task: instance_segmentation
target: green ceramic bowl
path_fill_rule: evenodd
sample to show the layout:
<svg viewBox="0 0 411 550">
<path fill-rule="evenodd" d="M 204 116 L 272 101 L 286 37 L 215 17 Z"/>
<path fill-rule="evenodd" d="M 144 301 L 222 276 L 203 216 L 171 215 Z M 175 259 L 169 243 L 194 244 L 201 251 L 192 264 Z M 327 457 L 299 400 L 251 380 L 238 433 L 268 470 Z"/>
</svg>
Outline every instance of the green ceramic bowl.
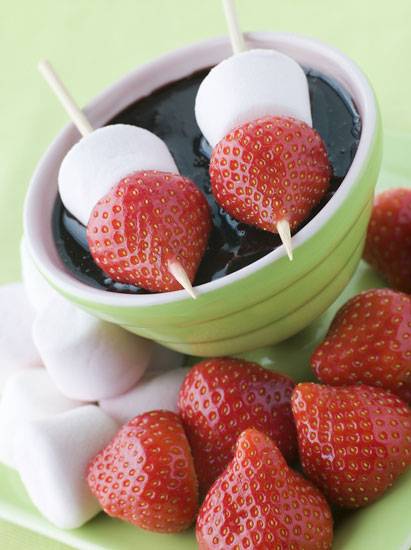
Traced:
<svg viewBox="0 0 411 550">
<path fill-rule="evenodd" d="M 31 182 L 25 205 L 25 232 L 30 252 L 39 269 L 59 292 L 93 314 L 173 349 L 192 355 L 209 356 L 236 354 L 278 342 L 297 333 L 320 315 L 336 298 L 348 283 L 360 259 L 375 186 L 381 162 L 381 123 L 373 91 L 360 69 L 340 52 L 315 40 L 288 34 L 254 33 L 247 36 L 248 46 L 277 49 L 293 57 L 301 64 L 318 70 L 338 80 L 352 95 L 362 119 L 362 133 L 359 147 L 349 172 L 337 192 L 319 214 L 294 236 L 295 259 L 290 263 L 281 247 L 245 268 L 218 280 L 197 287 L 199 298 L 194 301 L 183 291 L 146 295 L 120 295 L 92 288 L 78 281 L 66 270 L 57 253 L 51 232 L 51 214 L 57 191 L 57 174 L 62 158 L 79 137 L 77 131 L 70 125 L 56 138 L 41 161 Z M 165 84 L 217 63 L 230 54 L 229 41 L 225 38 L 205 41 L 166 55 L 133 71 L 96 98 L 86 110 L 94 127 L 101 125 L 132 102 Z"/>
</svg>

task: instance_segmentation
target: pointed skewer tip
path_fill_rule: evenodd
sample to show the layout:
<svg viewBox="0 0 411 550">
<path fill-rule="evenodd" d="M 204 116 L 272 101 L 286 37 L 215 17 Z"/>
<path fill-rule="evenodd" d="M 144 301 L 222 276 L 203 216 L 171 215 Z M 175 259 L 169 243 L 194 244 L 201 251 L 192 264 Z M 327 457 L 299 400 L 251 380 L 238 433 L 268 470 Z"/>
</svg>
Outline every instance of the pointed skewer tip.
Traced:
<svg viewBox="0 0 411 550">
<path fill-rule="evenodd" d="M 289 260 L 292 261 L 293 259 L 293 251 L 291 234 L 289 222 L 286 220 L 280 220 L 277 224 L 277 230 L 281 240 L 286 250 Z"/>
<path fill-rule="evenodd" d="M 183 267 L 178 261 L 175 260 L 168 263 L 168 269 L 171 274 L 193 299 L 197 299 L 198 296 L 193 288 L 190 280 L 186 272 Z"/>
</svg>

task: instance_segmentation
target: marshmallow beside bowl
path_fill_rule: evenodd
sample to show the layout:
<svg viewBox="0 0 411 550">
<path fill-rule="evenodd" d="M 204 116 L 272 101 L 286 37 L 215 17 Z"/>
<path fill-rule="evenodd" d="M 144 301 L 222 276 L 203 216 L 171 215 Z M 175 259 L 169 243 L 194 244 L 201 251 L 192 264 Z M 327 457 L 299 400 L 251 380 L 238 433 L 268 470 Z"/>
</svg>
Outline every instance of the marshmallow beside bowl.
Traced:
<svg viewBox="0 0 411 550">
<path fill-rule="evenodd" d="M 19 370 L 29 368 L 37 368 L 42 366 L 42 362 L 37 349 L 34 344 L 32 337 L 32 327 L 35 315 L 30 302 L 22 284 L 17 282 L 7 284 L 0 287 L 0 392 L 2 392 L 9 377 Z"/>
<path fill-rule="evenodd" d="M 51 218 L 57 191 L 57 174 L 65 154 L 80 137 L 72 125 L 67 126 L 52 143 L 38 166 L 31 182 L 25 205 L 24 226 L 29 250 L 38 268 L 59 292 L 94 315 L 120 325 L 133 332 L 156 341 L 167 347 L 192 355 L 209 356 L 236 354 L 281 341 L 299 331 L 320 315 L 336 298 L 349 281 L 360 259 L 381 159 L 381 123 L 373 91 L 360 69 L 342 53 L 315 40 L 290 34 L 254 33 L 245 36 L 249 48 L 272 48 L 292 57 L 303 66 L 315 69 L 336 80 L 351 94 L 362 119 L 362 133 L 358 149 L 349 171 L 339 189 L 326 205 L 293 239 L 295 254 L 293 263 L 289 261 L 282 246 L 263 258 L 236 272 L 214 281 L 196 287 L 200 298 L 193 300 L 183 291 L 158 294 L 134 295 L 119 294 L 93 288 L 79 281 L 66 269 L 57 252 L 51 229 Z M 170 53 L 129 73 L 95 99 L 85 111 L 94 127 L 103 125 L 126 106 L 166 84 L 218 63 L 231 54 L 228 38 L 208 40 Z"/>
<path fill-rule="evenodd" d="M 20 476 L 31 499 L 40 512 L 53 524 L 62 529 L 73 529 L 81 526 L 100 511 L 100 505 L 90 491 L 86 479 L 87 466 L 95 455 L 113 438 L 118 428 L 114 420 L 95 405 L 85 405 L 51 416 L 25 422 L 20 426 L 14 441 L 14 458 Z"/>
<path fill-rule="evenodd" d="M 36 369 L 21 369 L 9 377 L 2 392 L 0 403 L 0 461 L 12 468 L 15 468 L 14 451 L 14 440 L 22 425 L 27 422 L 55 416 L 61 413 L 83 405 L 81 401 L 73 400 L 63 395 L 57 388 L 44 367 Z"/>
</svg>

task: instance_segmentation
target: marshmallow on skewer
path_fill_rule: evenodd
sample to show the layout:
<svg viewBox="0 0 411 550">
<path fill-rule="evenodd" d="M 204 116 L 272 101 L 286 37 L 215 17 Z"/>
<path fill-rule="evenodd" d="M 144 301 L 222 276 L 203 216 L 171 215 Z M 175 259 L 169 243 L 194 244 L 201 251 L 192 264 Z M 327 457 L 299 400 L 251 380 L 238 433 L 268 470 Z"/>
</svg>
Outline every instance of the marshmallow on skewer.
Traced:
<svg viewBox="0 0 411 550">
<path fill-rule="evenodd" d="M 35 367 L 41 367 L 42 363 L 41 359 L 32 339 L 32 326 L 35 314 L 27 298 L 23 285 L 20 283 L 12 283 L 0 287 L 0 393 L 9 376 L 19 369 Z"/>
<path fill-rule="evenodd" d="M 57 293 L 41 273 L 38 269 L 31 257 L 24 238 L 23 236 L 20 246 L 21 270 L 22 278 L 27 297 L 30 303 L 36 312 L 40 312 Z"/>
<path fill-rule="evenodd" d="M 195 112 L 197 122 L 204 136 L 213 147 L 235 127 L 268 115 L 291 116 L 312 126 L 311 110 L 307 78 L 299 64 L 291 58 L 277 51 L 271 50 L 255 49 L 236 54 L 226 59 L 213 68 L 201 83 L 196 97 Z"/>
<path fill-rule="evenodd" d="M 150 341 L 130 333 L 114 324 L 97 319 L 57 295 L 37 316 L 33 329 L 33 337 L 48 373 L 60 391 L 69 398 L 85 401 L 96 401 L 122 394 L 134 386 L 144 373 L 149 363 L 154 344 Z"/>
<path fill-rule="evenodd" d="M 179 173 L 176 165 L 165 143 L 158 137 L 149 131 L 139 127 L 123 124 L 116 124 L 100 128 L 85 136 L 71 148 L 65 157 L 61 165 L 58 178 L 59 191 L 63 203 L 69 212 L 79 220 L 83 225 L 87 225 L 91 212 L 99 200 L 115 185 L 121 180 L 132 173 L 145 170 L 154 170 L 175 173 Z"/>
<path fill-rule="evenodd" d="M 154 170 L 178 173 L 175 163 L 165 143 L 155 135 L 147 130 L 130 125 L 116 124 L 94 129 L 48 61 L 43 59 L 38 66 L 39 70 L 80 132 L 83 137 L 67 154 L 61 165 L 58 178 L 59 191 L 63 203 L 69 212 L 79 220 L 83 225 L 87 225 L 92 210 L 99 200 L 115 185 L 122 179 L 134 172 L 146 170 Z"/>
<path fill-rule="evenodd" d="M 177 407 L 179 391 L 182 383 L 190 368 L 178 368 L 155 376 L 148 372 L 137 384 L 134 388 L 123 394 L 113 398 L 100 401 L 99 406 L 120 424 L 124 424 L 136 416 L 156 409 L 168 410 L 174 412 L 179 412 Z"/>
<path fill-rule="evenodd" d="M 117 424 L 97 406 L 86 405 L 57 415 L 39 420 L 26 422 L 20 426 L 14 441 L 14 452 L 17 468 L 23 483 L 33 503 L 46 518 L 57 527 L 64 529 L 71 529 L 79 527 L 88 521 L 100 511 L 100 506 L 88 487 L 86 480 L 87 467 L 94 456 L 110 442 L 118 428 Z"/>
<path fill-rule="evenodd" d="M 17 372 L 9 378 L 5 386 L 0 403 L 0 461 L 11 467 L 15 467 L 13 442 L 20 425 L 26 421 L 37 420 L 58 414 L 82 405 L 82 402 L 70 399 L 61 394 L 52 381 L 45 369 L 24 369 Z"/>
</svg>

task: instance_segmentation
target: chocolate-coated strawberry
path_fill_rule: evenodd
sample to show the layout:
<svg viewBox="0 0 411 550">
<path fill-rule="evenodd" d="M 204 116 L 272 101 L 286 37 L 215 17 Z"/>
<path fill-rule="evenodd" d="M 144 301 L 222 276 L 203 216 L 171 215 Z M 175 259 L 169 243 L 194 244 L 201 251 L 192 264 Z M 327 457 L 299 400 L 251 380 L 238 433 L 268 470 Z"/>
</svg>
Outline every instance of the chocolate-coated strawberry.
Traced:
<svg viewBox="0 0 411 550">
<path fill-rule="evenodd" d="M 293 393 L 292 406 L 297 428 L 300 458 L 305 474 L 319 487 L 330 500 L 343 507 L 354 508 L 365 506 L 379 498 L 411 464 L 411 411 L 407 404 L 389 391 L 369 386 L 332 387 L 309 383 L 303 383 L 296 386 Z"/>
<path fill-rule="evenodd" d="M 294 384 L 292 380 L 285 376 L 265 369 L 254 363 L 231 358 L 215 358 L 200 362 L 189 371 L 181 387 L 179 401 L 179 409 L 191 447 L 201 490 L 204 494 L 233 457 L 236 440 L 243 430 L 253 427 L 267 433 L 275 442 L 288 460 L 295 459 L 297 447 L 295 428 L 291 411 L 290 400 Z"/>
<path fill-rule="evenodd" d="M 364 251 L 364 259 L 377 271 L 382 275 L 391 287 L 404 292 L 411 293 L 411 188 L 397 188 L 383 192 L 376 196 L 367 234 L 366 245 Z"/>
<path fill-rule="evenodd" d="M 262 550 L 276 549 L 283 550 L 329 550 L 332 544 L 333 532 L 331 512 L 327 503 L 321 492 L 299 474 L 290 469 L 275 444 L 264 434 L 250 428 L 240 435 L 237 443 L 234 457 L 224 472 L 211 488 L 199 512 L 197 520 L 196 535 L 200 550 L 235 550 L 239 549 Z"/>
<path fill-rule="evenodd" d="M 97 265 L 113 280 L 140 286 L 145 289 L 154 292 L 163 292 L 182 289 L 173 274 L 173 265 L 181 265 L 192 284 L 205 250 L 211 228 L 211 216 L 208 204 L 204 196 L 190 179 L 175 174 L 153 171 L 133 173 L 122 180 L 103 198 L 97 204 L 93 210 L 87 228 L 87 236 L 92 256 Z"/>
<path fill-rule="evenodd" d="M 347 302 L 339 311 L 333 321 L 324 341 L 318 346 L 311 358 L 311 365 L 316 375 L 323 383 L 333 385 L 364 384 L 383 387 L 392 391 L 411 404 L 411 296 L 388 289 L 372 289 L 359 294 Z"/>
<path fill-rule="evenodd" d="M 197 482 L 189 445 L 180 418 L 176 414 L 169 411 L 153 411 L 138 416 L 123 426 L 108 446 L 95 457 L 89 466 L 87 480 L 91 490 L 107 514 L 126 521 L 147 530 L 166 533 L 176 532 L 186 529 L 193 522 L 198 506 L 198 497 Z"/>
<path fill-rule="evenodd" d="M 305 123 L 289 117 L 268 116 L 242 125 L 234 129 L 217 144 L 213 151 L 210 163 L 210 174 L 213 193 L 218 203 L 234 218 L 248 224 L 276 233 L 278 223 L 283 220 L 287 221 L 292 230 L 296 229 L 323 197 L 328 188 L 331 175 L 331 169 L 325 146 L 319 134 Z"/>
</svg>

